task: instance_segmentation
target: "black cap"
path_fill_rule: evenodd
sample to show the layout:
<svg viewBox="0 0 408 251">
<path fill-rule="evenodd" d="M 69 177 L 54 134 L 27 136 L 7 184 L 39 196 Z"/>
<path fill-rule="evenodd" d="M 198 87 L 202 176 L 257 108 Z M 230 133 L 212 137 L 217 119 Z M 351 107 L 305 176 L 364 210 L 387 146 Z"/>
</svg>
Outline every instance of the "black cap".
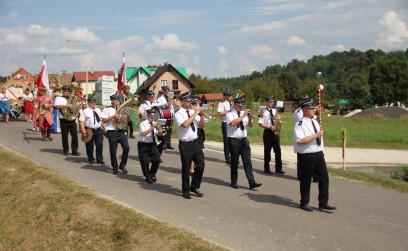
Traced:
<svg viewBox="0 0 408 251">
<path fill-rule="evenodd" d="M 154 96 L 155 94 L 155 92 L 153 91 L 148 91 L 147 94 L 147 96 Z"/>
<path fill-rule="evenodd" d="M 114 94 L 110 96 L 110 100 L 119 100 L 120 99 L 119 95 L 115 94 Z"/>
<path fill-rule="evenodd" d="M 189 93 L 187 92 L 185 93 L 184 93 L 179 96 L 179 100 L 182 101 L 184 100 L 191 101 L 191 97 Z"/>
<path fill-rule="evenodd" d="M 236 98 L 234 99 L 234 103 L 235 103 L 241 106 L 244 106 L 244 98 L 242 97 L 240 98 Z"/>
<path fill-rule="evenodd" d="M 162 91 L 168 91 L 171 89 L 167 86 L 162 86 Z"/>
<path fill-rule="evenodd" d="M 193 100 L 199 100 L 199 96 L 196 94 L 192 94 L 191 97 Z"/>
<path fill-rule="evenodd" d="M 156 115 L 156 110 L 153 108 L 146 110 L 147 115 Z"/>
<path fill-rule="evenodd" d="M 265 102 L 269 102 L 270 101 L 275 102 L 275 98 L 272 96 L 268 96 L 270 97 L 265 97 Z"/>
<path fill-rule="evenodd" d="M 228 88 L 227 90 L 223 92 L 223 96 L 232 96 L 232 94 L 230 90 Z"/>
<path fill-rule="evenodd" d="M 87 102 L 88 100 L 88 103 L 93 102 L 91 103 L 96 103 L 96 99 L 93 97 L 89 98 L 88 98 Z"/>
<path fill-rule="evenodd" d="M 313 101 L 313 100 L 308 99 L 308 100 L 302 103 L 300 107 L 303 108 L 314 108 L 316 107 L 314 102 Z"/>
<path fill-rule="evenodd" d="M 71 90 L 70 86 L 62 86 L 61 90 L 64 91 L 70 91 Z"/>
</svg>

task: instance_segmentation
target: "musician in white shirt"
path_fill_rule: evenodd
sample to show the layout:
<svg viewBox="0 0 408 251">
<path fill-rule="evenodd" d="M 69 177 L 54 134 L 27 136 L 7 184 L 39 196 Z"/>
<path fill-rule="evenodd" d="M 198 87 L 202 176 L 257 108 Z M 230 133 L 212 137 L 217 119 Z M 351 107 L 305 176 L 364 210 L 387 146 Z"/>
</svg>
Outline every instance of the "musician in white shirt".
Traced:
<svg viewBox="0 0 408 251">
<path fill-rule="evenodd" d="M 168 86 L 162 86 L 162 90 L 163 94 L 157 99 L 157 104 L 162 107 L 169 107 L 172 115 L 173 113 L 174 115 L 174 111 L 173 100 L 169 97 L 169 93 L 170 89 Z M 170 126 L 166 128 L 167 134 L 166 132 L 166 136 L 164 136 L 164 143 L 163 148 L 164 150 L 169 149 L 174 149 L 171 144 L 172 124 Z"/>
<path fill-rule="evenodd" d="M 219 103 L 218 106 L 217 113 L 218 111 L 218 117 L 221 117 L 222 123 L 221 127 L 222 131 L 223 139 L 223 144 L 224 156 L 227 164 L 231 164 L 231 158 L 228 146 L 227 137 L 227 128 L 226 117 L 227 113 L 231 110 L 232 102 L 233 99 L 231 91 L 228 88 L 227 90 L 223 92 L 224 101 Z"/>
<path fill-rule="evenodd" d="M 205 163 L 204 162 L 204 153 L 198 139 L 197 128 L 205 128 L 205 119 L 201 107 L 198 107 L 194 110 L 190 109 L 191 105 L 191 97 L 187 92 L 179 96 L 181 103 L 181 107 L 175 115 L 176 122 L 178 127 L 178 131 L 179 147 L 182 166 L 182 196 L 186 199 L 191 199 L 190 191 L 194 193 L 198 198 L 205 195 L 199 191 L 200 188 L 204 170 Z M 192 177 L 192 181 L 190 186 L 190 169 L 192 161 L 193 161 L 196 167 Z"/>
<path fill-rule="evenodd" d="M 95 162 L 95 158 L 93 157 L 94 145 L 96 146 L 96 162 L 99 164 L 104 164 L 103 155 L 103 138 L 104 140 L 103 131 L 101 125 L 101 111 L 96 105 L 96 98 L 88 98 L 88 107 L 80 112 L 79 121 L 79 127 L 83 137 L 88 136 L 86 130 L 86 129 L 90 129 L 92 132 L 92 136 L 90 140 L 85 144 L 86 148 L 86 152 L 88 159 L 89 163 L 92 164 Z"/>
</svg>

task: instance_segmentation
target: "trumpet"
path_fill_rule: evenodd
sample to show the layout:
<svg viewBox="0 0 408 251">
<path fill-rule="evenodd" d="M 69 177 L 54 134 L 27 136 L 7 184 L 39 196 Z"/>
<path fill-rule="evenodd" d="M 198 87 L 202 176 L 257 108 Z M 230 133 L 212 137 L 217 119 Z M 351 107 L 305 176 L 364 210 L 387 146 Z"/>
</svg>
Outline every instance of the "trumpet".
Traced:
<svg viewBox="0 0 408 251">
<path fill-rule="evenodd" d="M 247 116 L 252 119 L 258 118 L 260 117 L 252 113 L 252 111 L 248 109 L 247 112 Z"/>
</svg>

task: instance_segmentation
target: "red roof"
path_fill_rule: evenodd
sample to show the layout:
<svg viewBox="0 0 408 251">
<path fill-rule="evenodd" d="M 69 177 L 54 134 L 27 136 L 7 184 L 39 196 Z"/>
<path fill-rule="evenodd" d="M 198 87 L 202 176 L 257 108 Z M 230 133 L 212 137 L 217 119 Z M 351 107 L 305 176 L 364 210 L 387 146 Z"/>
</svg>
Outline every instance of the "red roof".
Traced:
<svg viewBox="0 0 408 251">
<path fill-rule="evenodd" d="M 218 100 L 222 100 L 224 99 L 223 97 L 223 93 L 208 93 L 206 94 L 198 94 L 201 100 L 212 101 Z"/>
<path fill-rule="evenodd" d="M 112 71 L 89 71 L 88 74 L 88 81 L 98 81 L 99 78 L 105 75 L 106 76 L 111 76 L 115 77 L 115 73 Z M 73 79 L 78 82 L 85 82 L 86 80 L 86 72 L 73 72 Z"/>
</svg>

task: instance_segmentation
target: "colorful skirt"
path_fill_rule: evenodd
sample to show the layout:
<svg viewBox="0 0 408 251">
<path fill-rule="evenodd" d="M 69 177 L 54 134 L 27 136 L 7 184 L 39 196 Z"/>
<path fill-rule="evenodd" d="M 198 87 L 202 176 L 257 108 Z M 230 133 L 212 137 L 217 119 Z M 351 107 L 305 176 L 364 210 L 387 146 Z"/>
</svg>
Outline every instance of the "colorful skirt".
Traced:
<svg viewBox="0 0 408 251">
<path fill-rule="evenodd" d="M 26 100 L 26 102 L 25 100 L 23 105 L 24 109 L 24 113 L 28 115 L 28 114 L 32 114 L 34 110 L 34 106 L 32 101 L 30 101 Z"/>
<path fill-rule="evenodd" d="M 10 114 L 10 100 L 4 100 L 0 102 L 0 114 L 6 114 L 6 115 Z"/>
</svg>

